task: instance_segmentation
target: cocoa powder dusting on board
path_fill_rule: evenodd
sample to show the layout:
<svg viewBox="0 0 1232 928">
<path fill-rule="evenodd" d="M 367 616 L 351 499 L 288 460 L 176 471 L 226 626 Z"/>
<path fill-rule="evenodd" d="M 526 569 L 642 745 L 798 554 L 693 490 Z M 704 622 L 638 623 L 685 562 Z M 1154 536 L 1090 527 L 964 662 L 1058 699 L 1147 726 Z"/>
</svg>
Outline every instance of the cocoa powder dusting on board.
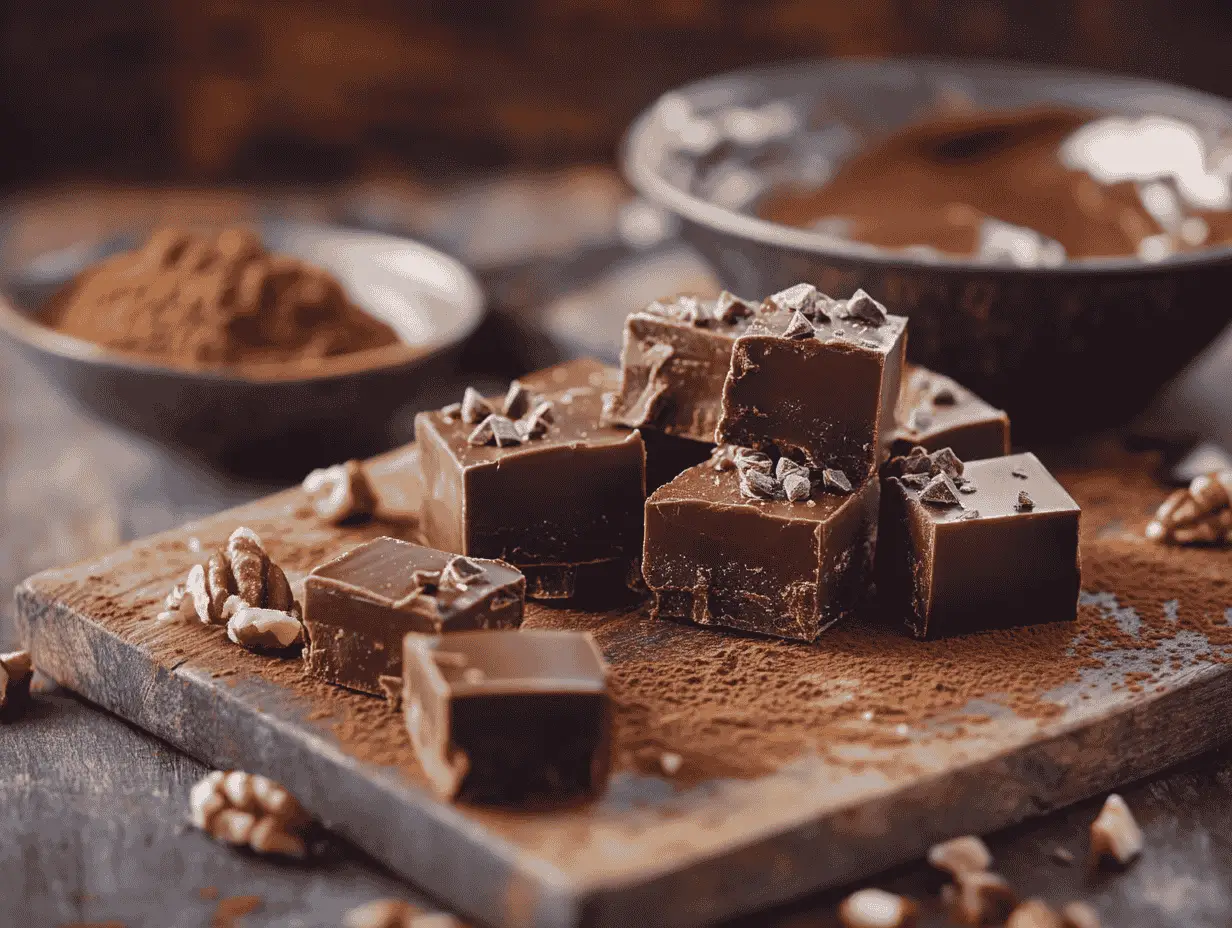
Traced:
<svg viewBox="0 0 1232 928">
<path fill-rule="evenodd" d="M 1150 478 L 1155 459 L 1102 447 L 1079 464 L 1056 469 L 1057 476 L 1082 506 L 1083 603 L 1077 622 L 1028 627 L 918 643 L 896 628 L 872 624 L 828 631 L 813 645 L 750 637 L 650 620 L 642 603 L 600 614 L 529 604 L 525 626 L 591 630 L 611 661 L 611 685 L 616 704 L 615 767 L 663 777 L 663 755 L 673 755 L 671 780 L 679 785 L 720 777 L 753 777 L 775 770 L 798 756 L 819 752 L 833 765 L 858 768 L 869 761 L 853 758 L 845 748 L 890 748 L 924 739 L 937 743 L 994 730 L 1008 709 L 1027 724 L 1044 724 L 1062 711 L 1055 695 L 1106 662 L 1109 648 L 1138 655 L 1144 663 L 1105 676 L 1133 699 L 1156 688 L 1159 673 L 1175 671 L 1186 658 L 1164 645 L 1182 630 L 1194 631 L 1211 643 L 1210 662 L 1231 659 L 1232 551 L 1165 547 L 1145 541 L 1141 531 L 1166 491 Z M 299 660 L 270 660 L 228 645 L 217 631 L 194 623 L 155 628 L 159 600 L 192 560 L 183 539 L 196 534 L 207 552 L 240 523 L 269 538 L 270 552 L 296 576 L 346 548 L 396 527 L 379 524 L 340 529 L 290 515 L 304 504 L 299 490 L 290 492 L 154 540 L 100 571 L 102 580 L 83 583 L 87 568 L 41 588 L 131 639 L 141 642 L 168 665 L 183 658 L 240 686 L 253 675 L 291 691 L 307 708 L 304 715 L 360 760 L 400 767 L 410 781 L 421 779 L 400 715 L 380 700 L 349 692 L 305 676 Z"/>
<path fill-rule="evenodd" d="M 51 301 L 43 319 L 58 331 L 125 353 L 149 357 L 179 366 L 208 366 L 315 360 L 397 343 L 394 331 L 350 302 L 338 281 L 325 271 L 289 256 L 267 252 L 253 233 L 235 227 L 210 235 L 167 228 L 158 230 L 137 250 L 118 254 L 86 269 Z"/>
</svg>

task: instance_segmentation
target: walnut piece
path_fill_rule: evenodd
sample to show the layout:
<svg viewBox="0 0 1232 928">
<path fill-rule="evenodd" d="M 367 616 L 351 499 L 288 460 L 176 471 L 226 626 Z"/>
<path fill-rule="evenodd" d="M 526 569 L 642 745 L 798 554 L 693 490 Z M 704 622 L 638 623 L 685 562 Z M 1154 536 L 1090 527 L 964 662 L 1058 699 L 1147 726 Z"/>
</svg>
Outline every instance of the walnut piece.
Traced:
<svg viewBox="0 0 1232 928">
<path fill-rule="evenodd" d="M 233 532 L 225 546 L 212 554 L 205 565 L 195 565 L 188 574 L 185 585 L 199 620 L 206 624 L 222 625 L 228 622 L 227 600 L 236 595 L 246 606 L 283 612 L 299 618 L 300 606 L 295 600 L 285 573 L 266 553 L 259 537 L 250 529 L 241 526 Z"/>
<path fill-rule="evenodd" d="M 33 676 L 33 664 L 29 651 L 22 650 L 0 655 L 0 712 L 7 714 L 25 705 L 29 700 L 31 683 Z"/>
<path fill-rule="evenodd" d="M 912 900 L 876 888 L 866 888 L 855 892 L 844 899 L 839 908 L 839 920 L 845 928 L 911 928 L 916 925 L 917 907 Z"/>
<path fill-rule="evenodd" d="M 1090 827 L 1090 852 L 1093 860 L 1098 863 L 1106 859 L 1111 860 L 1122 866 L 1129 864 L 1141 853 L 1144 847 L 1143 835 L 1129 807 L 1118 794 L 1113 793 L 1108 796 L 1099 814 Z"/>
<path fill-rule="evenodd" d="M 1160 506 L 1145 532 L 1147 539 L 1163 543 L 1185 545 L 1211 545 L 1232 543 L 1232 470 L 1220 470 L 1194 477 L 1187 489 L 1178 489 Z"/>
<path fill-rule="evenodd" d="M 303 858 L 307 850 L 303 835 L 311 819 L 297 800 L 281 785 L 265 777 L 244 772 L 215 770 L 196 783 L 190 792 L 190 822 L 216 839 L 238 846 L 247 846 L 258 853 Z"/>
<path fill-rule="evenodd" d="M 953 876 L 962 871 L 986 871 L 992 863 L 992 856 L 982 839 L 977 836 L 966 835 L 933 845 L 928 851 L 927 860 L 930 865 Z"/>
<path fill-rule="evenodd" d="M 184 584 L 176 584 L 164 599 L 163 610 L 156 617 L 156 621 L 161 624 L 190 621 L 196 616 L 194 603 Z"/>
<path fill-rule="evenodd" d="M 314 498 L 314 510 L 321 519 L 334 524 L 370 518 L 376 510 L 377 498 L 363 465 L 360 461 L 353 459 L 331 467 L 314 470 L 303 480 L 302 489 Z"/>
<path fill-rule="evenodd" d="M 1084 902 L 1076 901 L 1065 906 L 1062 912 L 1062 928 L 1101 928 L 1101 922 L 1098 914 L 1093 907 Z"/>
<path fill-rule="evenodd" d="M 301 643 L 303 638 L 303 626 L 300 620 L 294 616 L 279 610 L 242 606 L 234 610 L 227 623 L 227 636 L 233 642 L 251 650 L 282 650 Z M 232 597 L 228 604 L 239 597 Z"/>
<path fill-rule="evenodd" d="M 1005 928 L 1062 928 L 1061 918 L 1044 902 L 1038 899 L 1033 899 L 1025 902 L 1016 907 L 1006 921 Z"/>
<path fill-rule="evenodd" d="M 1007 882 L 999 875 L 985 871 L 960 871 L 954 875 L 954 882 L 942 888 L 942 898 L 951 919 L 960 924 L 972 926 L 1002 923 L 1016 905 L 1017 898 Z"/>
</svg>

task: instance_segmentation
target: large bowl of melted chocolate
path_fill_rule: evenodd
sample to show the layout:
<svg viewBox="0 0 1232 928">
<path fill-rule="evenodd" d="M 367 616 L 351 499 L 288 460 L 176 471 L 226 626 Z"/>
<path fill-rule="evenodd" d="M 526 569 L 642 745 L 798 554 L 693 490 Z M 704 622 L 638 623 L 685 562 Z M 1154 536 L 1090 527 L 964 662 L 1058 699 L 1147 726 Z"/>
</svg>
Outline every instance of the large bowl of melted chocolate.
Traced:
<svg viewBox="0 0 1232 928">
<path fill-rule="evenodd" d="M 625 141 L 625 173 L 644 196 L 680 216 L 684 235 L 734 293 L 758 296 L 806 280 L 839 297 L 862 287 L 911 320 L 909 358 L 953 376 L 1012 413 L 1018 435 L 1055 435 L 1124 421 L 1203 349 L 1232 317 L 1232 102 L 1169 84 L 1089 73 L 996 64 L 909 59 L 888 61 L 819 61 L 723 75 L 668 93 L 638 118 Z"/>
</svg>

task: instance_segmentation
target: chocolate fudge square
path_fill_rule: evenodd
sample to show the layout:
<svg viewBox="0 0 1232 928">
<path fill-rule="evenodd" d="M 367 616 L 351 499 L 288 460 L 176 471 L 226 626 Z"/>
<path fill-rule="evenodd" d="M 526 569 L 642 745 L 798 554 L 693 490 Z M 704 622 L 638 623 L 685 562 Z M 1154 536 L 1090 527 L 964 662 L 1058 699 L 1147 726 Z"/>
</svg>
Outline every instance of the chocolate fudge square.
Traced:
<svg viewBox="0 0 1232 928">
<path fill-rule="evenodd" d="M 499 561 L 468 558 L 382 536 L 313 569 L 305 580 L 304 619 L 308 640 L 305 658 L 308 672 L 325 680 L 378 696 L 383 692 L 381 677 L 401 677 L 402 638 L 409 632 L 437 634 L 462 630 L 516 628 L 522 622 L 525 580 L 518 571 Z"/>
<path fill-rule="evenodd" d="M 933 452 L 949 446 L 961 460 L 973 460 L 1010 454 L 1010 420 L 1005 412 L 992 406 L 953 379 L 922 367 L 909 365 L 899 396 L 896 414 L 897 426 L 891 453 L 897 455 L 907 454 L 916 445 Z"/>
<path fill-rule="evenodd" d="M 425 491 L 421 523 L 426 542 L 434 547 L 474 557 L 499 559 L 518 567 L 527 577 L 527 596 L 542 598 L 569 598 L 578 589 L 578 574 L 624 576 L 629 563 L 640 554 L 645 486 L 645 448 L 639 431 L 599 425 L 603 394 L 615 388 L 616 372 L 593 360 L 577 360 L 550 368 L 520 381 L 527 395 L 517 404 L 527 410 L 516 421 L 498 411 L 509 408 L 504 400 L 468 396 L 468 402 L 416 416 L 416 433 L 421 452 Z"/>
<path fill-rule="evenodd" d="M 433 788 L 444 798 L 499 803 L 600 794 L 606 783 L 610 763 L 611 713 L 603 658 L 588 633 L 569 631 L 526 630 L 517 632 L 478 632 L 436 637 L 411 634 L 404 641 L 403 711 L 413 746 Z"/>
<path fill-rule="evenodd" d="M 856 610 L 871 580 L 879 494 L 878 480 L 868 479 L 846 492 L 828 489 L 812 475 L 799 478 L 799 465 L 757 471 L 716 457 L 716 461 L 692 467 L 655 492 L 647 502 L 643 576 L 654 597 L 653 614 L 657 617 L 808 641 Z M 788 473 L 786 480 L 778 480 L 777 472 Z"/>
<path fill-rule="evenodd" d="M 886 314 L 883 308 L 861 291 L 848 300 L 835 301 L 823 295 L 800 310 L 801 301 L 783 301 L 781 293 L 767 300 L 773 308 L 756 316 L 746 333 L 737 338 L 723 392 L 722 413 L 716 436 L 718 442 L 763 449 L 775 448 L 814 466 L 842 469 L 853 483 L 862 483 L 887 455 L 894 430 L 894 408 L 898 396 L 906 342 L 906 318 Z"/>
<path fill-rule="evenodd" d="M 646 428 L 704 443 L 713 443 L 720 412 L 722 391 L 736 338 L 747 330 L 756 306 L 725 292 L 718 300 L 704 300 L 690 295 L 653 303 L 642 310 L 631 313 L 626 321 L 621 358 L 621 382 L 606 413 L 608 422 L 634 428 Z"/>
<path fill-rule="evenodd" d="M 879 590 L 883 605 L 894 620 L 904 621 L 918 638 L 937 638 L 995 628 L 1075 619 L 1080 581 L 1079 525 L 1081 509 L 1032 453 L 966 462 L 956 479 L 947 473 L 904 474 L 886 479 L 883 486 L 883 514 L 878 554 Z"/>
</svg>

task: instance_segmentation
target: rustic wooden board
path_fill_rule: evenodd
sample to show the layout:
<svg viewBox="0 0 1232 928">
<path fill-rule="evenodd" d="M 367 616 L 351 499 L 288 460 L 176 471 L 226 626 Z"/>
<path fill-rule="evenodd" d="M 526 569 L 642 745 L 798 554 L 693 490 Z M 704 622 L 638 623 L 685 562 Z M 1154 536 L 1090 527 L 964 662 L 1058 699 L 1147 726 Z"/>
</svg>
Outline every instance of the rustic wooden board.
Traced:
<svg viewBox="0 0 1232 928">
<path fill-rule="evenodd" d="M 427 793 L 397 717 L 378 701 L 305 679 L 296 664 L 249 656 L 203 626 L 157 627 L 151 620 L 168 586 L 239 523 L 252 526 L 296 576 L 338 548 L 382 532 L 414 536 L 409 519 L 340 532 L 311 520 L 299 491 L 289 491 L 122 548 L 99 561 L 39 574 L 18 589 L 18 622 L 42 669 L 67 686 L 212 765 L 260 771 L 283 781 L 329 826 L 464 913 L 501 925 L 694 925 L 860 877 L 915 856 L 934 840 L 957 833 L 991 829 L 1098 792 L 1202 751 L 1232 734 L 1226 702 L 1232 693 L 1228 552 L 1174 552 L 1141 542 L 1140 528 L 1161 492 L 1133 461 L 1119 460 L 1120 473 L 1089 467 L 1060 474 L 1084 508 L 1084 606 L 1079 623 L 973 637 L 957 643 L 916 644 L 889 630 L 857 627 L 828 635 L 816 646 L 772 642 L 650 621 L 636 602 L 601 614 L 532 606 L 527 624 L 594 631 L 611 663 L 618 705 L 616 773 L 606 797 L 592 805 L 535 812 L 444 806 Z M 402 487 L 413 449 L 377 459 L 386 492 Z M 662 750 L 682 755 L 680 772 L 669 777 L 655 766 Z"/>
</svg>

